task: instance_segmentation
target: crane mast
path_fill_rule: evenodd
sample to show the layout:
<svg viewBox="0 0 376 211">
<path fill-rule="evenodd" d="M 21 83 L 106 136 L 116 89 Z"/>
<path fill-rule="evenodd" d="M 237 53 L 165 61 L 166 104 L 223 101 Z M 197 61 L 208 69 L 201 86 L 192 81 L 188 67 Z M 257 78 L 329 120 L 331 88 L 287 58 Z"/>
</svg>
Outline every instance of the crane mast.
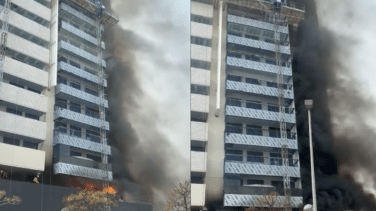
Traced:
<svg viewBox="0 0 376 211">
<path fill-rule="evenodd" d="M 7 39 L 8 31 L 8 24 L 10 12 L 11 2 L 11 0 L 5 0 L 3 10 L 0 12 L 3 12 L 3 23 L 1 31 L 0 45 L 0 85 L 1 85 L 3 80 L 4 64 L 5 60 Z"/>
</svg>

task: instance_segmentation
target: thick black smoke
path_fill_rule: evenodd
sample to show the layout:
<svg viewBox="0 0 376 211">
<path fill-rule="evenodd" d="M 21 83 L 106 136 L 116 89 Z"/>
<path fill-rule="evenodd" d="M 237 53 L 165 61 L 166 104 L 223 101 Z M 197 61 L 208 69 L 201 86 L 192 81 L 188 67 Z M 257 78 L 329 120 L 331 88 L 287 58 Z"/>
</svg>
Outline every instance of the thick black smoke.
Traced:
<svg viewBox="0 0 376 211">
<path fill-rule="evenodd" d="M 373 154 L 369 146 L 371 138 L 374 134 L 363 119 L 364 115 L 359 115 L 370 111 L 369 107 L 376 104 L 363 98 L 359 91 L 356 81 L 350 77 L 347 67 L 344 63 L 343 57 L 347 57 L 342 52 L 350 51 L 356 42 L 351 38 L 337 35 L 326 29 L 319 26 L 315 2 L 311 0 L 296 1 L 306 6 L 306 16 L 304 21 L 300 23 L 297 35 L 297 45 L 293 49 L 293 60 L 292 64 L 297 116 L 297 124 L 304 203 L 312 203 L 309 144 L 308 137 L 308 118 L 304 103 L 304 99 L 313 99 L 314 105 L 312 112 L 312 127 L 318 210 L 343 210 L 347 209 L 360 210 L 376 210 L 376 201 L 374 196 L 363 191 L 362 186 L 358 184 L 350 173 L 342 170 L 344 165 L 351 170 L 356 170 L 357 165 L 363 167 L 374 173 L 374 160 L 371 165 L 367 163 Z M 345 131 L 334 137 L 334 130 L 338 130 L 334 120 L 335 119 L 343 124 L 350 119 L 352 123 L 352 128 L 347 125 L 342 125 Z M 351 81 L 343 81 L 342 76 L 346 76 Z M 333 94 L 329 95 L 327 90 L 331 90 Z"/>
<path fill-rule="evenodd" d="M 155 107 L 144 109 L 145 105 L 139 104 L 145 101 L 145 94 L 140 85 L 140 66 L 144 60 L 137 57 L 137 53 L 144 52 L 154 52 L 156 65 L 165 69 L 169 69 L 171 65 L 164 57 L 163 52 L 159 52 L 150 41 L 144 39 L 133 31 L 121 28 L 121 26 L 116 25 L 110 29 L 105 33 L 104 40 L 106 44 L 106 53 L 114 58 L 116 65 L 113 69 L 108 70 L 108 85 L 107 92 L 109 104 L 108 115 L 108 119 L 110 123 L 110 132 L 109 137 L 112 148 L 112 154 L 109 160 L 112 164 L 115 182 L 122 192 L 136 193 L 135 184 L 140 184 L 143 194 L 151 198 L 162 200 L 168 198 L 171 190 L 178 178 L 182 174 L 182 170 L 187 169 L 186 174 L 189 175 L 189 171 L 188 162 L 179 155 L 176 148 L 171 144 L 167 137 L 160 132 L 158 123 L 160 118 Z M 127 11 L 116 10 L 121 16 L 128 11 L 138 12 L 142 6 L 141 2 L 128 2 L 112 1 L 122 7 L 127 7 Z M 110 8 L 110 1 L 105 1 L 106 8 Z M 173 109 L 173 105 L 165 105 Z M 133 18 L 126 14 L 126 18 Z"/>
</svg>

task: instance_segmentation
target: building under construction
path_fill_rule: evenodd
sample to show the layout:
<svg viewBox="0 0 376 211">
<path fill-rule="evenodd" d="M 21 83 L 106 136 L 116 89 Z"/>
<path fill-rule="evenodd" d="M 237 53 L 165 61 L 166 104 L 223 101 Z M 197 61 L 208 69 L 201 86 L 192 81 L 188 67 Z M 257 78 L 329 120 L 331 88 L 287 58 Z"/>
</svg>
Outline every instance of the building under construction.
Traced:
<svg viewBox="0 0 376 211">
<path fill-rule="evenodd" d="M 299 21 L 304 20 L 304 7 L 282 0 L 192 0 L 191 5 L 191 152 L 192 210 L 223 210 L 250 207 L 263 207 L 267 205 L 261 203 L 268 193 L 278 193 L 275 206 L 291 210 L 300 206 L 303 202 L 301 191 L 300 171 L 294 102 L 291 61 L 291 43 L 293 43 Z"/>
<path fill-rule="evenodd" d="M 109 125 L 106 115 L 108 104 L 105 93 L 107 85 L 106 74 L 106 62 L 103 58 L 105 43 L 101 40 L 104 31 L 119 22 L 119 17 L 104 6 L 102 0 L 0 0 L 1 39 L 0 54 L 0 169 L 9 173 L 11 180 L 30 181 L 35 177 L 39 182 L 57 184 L 64 186 L 85 188 L 89 184 L 95 186 L 99 189 L 107 187 L 112 179 L 111 164 L 107 162 L 111 152 L 108 139 Z"/>
</svg>

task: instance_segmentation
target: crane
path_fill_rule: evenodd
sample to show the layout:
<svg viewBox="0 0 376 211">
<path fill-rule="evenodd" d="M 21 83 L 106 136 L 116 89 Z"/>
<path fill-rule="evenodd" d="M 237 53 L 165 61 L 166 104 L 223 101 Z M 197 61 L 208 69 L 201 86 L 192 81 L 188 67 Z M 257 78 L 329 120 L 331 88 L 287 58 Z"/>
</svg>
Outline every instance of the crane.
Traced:
<svg viewBox="0 0 376 211">
<path fill-rule="evenodd" d="M 8 31 L 8 26 L 10 11 L 11 4 L 11 0 L 5 0 L 3 10 L 0 12 L 3 12 L 3 22 L 0 40 L 0 64 L 0 85 L 1 85 L 3 80 L 4 64 L 5 60 L 7 39 Z"/>
</svg>

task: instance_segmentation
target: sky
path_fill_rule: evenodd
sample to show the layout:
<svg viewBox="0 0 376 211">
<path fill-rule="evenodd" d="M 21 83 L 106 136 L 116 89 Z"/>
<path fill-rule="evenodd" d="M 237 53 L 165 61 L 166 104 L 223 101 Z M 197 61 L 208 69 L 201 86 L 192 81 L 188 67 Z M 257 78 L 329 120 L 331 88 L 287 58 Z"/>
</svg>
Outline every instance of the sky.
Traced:
<svg viewBox="0 0 376 211">
<path fill-rule="evenodd" d="M 113 1 L 111 9 L 120 14 L 120 20 L 119 25 L 125 29 L 130 29 L 139 36 L 144 39 L 153 44 L 154 48 L 158 49 L 159 58 L 163 57 L 163 61 L 156 60 L 152 52 L 140 52 L 136 53 L 137 60 L 143 60 L 138 72 L 138 77 L 145 95 L 141 103 L 144 106 L 140 109 L 146 113 L 151 109 L 156 111 L 159 117 L 159 130 L 168 137 L 171 143 L 175 145 L 177 149 L 184 158 L 190 159 L 190 0 L 181 0 L 177 1 L 173 0 L 156 1 L 150 0 L 129 0 L 126 5 L 118 1 Z M 133 124 L 137 127 L 137 116 L 134 116 Z M 128 4 L 129 8 L 123 8 Z"/>
</svg>

